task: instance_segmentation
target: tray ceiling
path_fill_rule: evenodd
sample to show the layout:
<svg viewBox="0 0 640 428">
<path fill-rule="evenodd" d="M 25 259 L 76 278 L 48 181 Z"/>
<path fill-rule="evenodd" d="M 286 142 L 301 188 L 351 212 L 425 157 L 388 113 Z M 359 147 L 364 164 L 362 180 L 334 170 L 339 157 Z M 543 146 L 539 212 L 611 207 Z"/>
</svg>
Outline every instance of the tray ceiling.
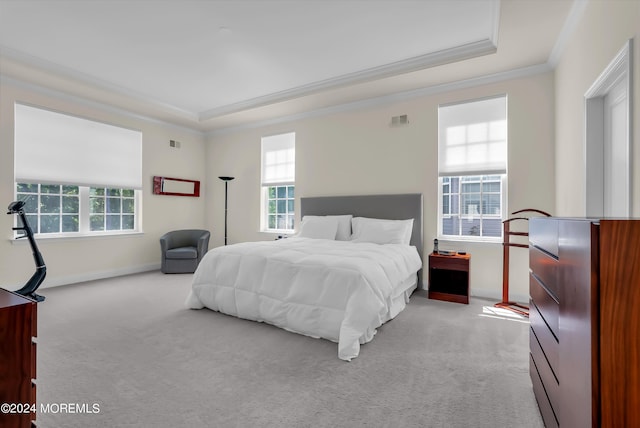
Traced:
<svg viewBox="0 0 640 428">
<path fill-rule="evenodd" d="M 505 29 L 522 38 L 523 28 L 516 32 L 505 19 L 520 19 L 532 2 L 489 0 L 429 1 L 75 1 L 12 1 L 0 0 L 0 74 L 41 85 L 202 130 L 235 124 L 244 117 L 253 120 L 269 116 L 267 110 L 287 113 L 287 102 L 295 109 L 319 108 L 428 84 L 429 78 L 425 71 L 442 69 L 444 64 L 453 64 L 479 57 L 495 56 L 502 48 Z M 531 63 L 545 62 L 569 10 L 570 1 L 559 1 L 560 6 L 546 6 L 549 36 L 535 38 L 534 43 L 544 43 L 543 47 L 533 49 Z M 404 82 L 408 75 L 414 83 Z M 256 116 L 246 112 L 264 112 Z"/>
</svg>

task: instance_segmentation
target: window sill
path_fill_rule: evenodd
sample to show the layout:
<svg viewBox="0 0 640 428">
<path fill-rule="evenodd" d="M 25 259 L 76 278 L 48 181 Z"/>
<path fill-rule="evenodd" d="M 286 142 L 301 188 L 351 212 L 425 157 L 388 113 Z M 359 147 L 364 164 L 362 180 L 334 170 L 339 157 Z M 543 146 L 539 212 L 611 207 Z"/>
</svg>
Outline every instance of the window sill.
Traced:
<svg viewBox="0 0 640 428">
<path fill-rule="evenodd" d="M 295 234 L 295 230 L 276 230 L 271 229 L 267 230 L 262 230 L 259 232 L 264 233 L 270 234 L 285 235 L 291 235 Z"/>
<path fill-rule="evenodd" d="M 503 244 L 503 237 L 498 238 L 490 237 L 476 237 L 454 236 L 449 235 L 445 236 L 438 236 L 438 242 L 450 242 L 473 243 Z"/>
<path fill-rule="evenodd" d="M 53 240 L 57 241 L 72 240 L 92 239 L 96 238 L 100 239 L 111 238 L 115 238 L 136 237 L 145 235 L 142 231 L 137 231 L 133 232 L 107 233 L 97 233 L 77 235 L 63 234 L 44 234 L 33 236 L 37 242 Z M 12 243 L 17 244 L 25 243 L 29 243 L 27 237 L 21 238 L 16 238 L 12 236 L 9 239 Z"/>
</svg>

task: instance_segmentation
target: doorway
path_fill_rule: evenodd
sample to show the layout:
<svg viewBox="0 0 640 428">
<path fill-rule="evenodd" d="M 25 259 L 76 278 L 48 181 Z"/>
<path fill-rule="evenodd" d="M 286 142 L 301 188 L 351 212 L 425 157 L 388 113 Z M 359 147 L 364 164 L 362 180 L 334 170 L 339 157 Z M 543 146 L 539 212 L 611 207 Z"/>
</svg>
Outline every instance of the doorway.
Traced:
<svg viewBox="0 0 640 428">
<path fill-rule="evenodd" d="M 629 40 L 618 54 L 593 84 L 585 95 L 586 208 L 586 217 L 630 217 L 632 191 L 631 186 L 631 78 L 631 64 L 632 40 Z"/>
</svg>

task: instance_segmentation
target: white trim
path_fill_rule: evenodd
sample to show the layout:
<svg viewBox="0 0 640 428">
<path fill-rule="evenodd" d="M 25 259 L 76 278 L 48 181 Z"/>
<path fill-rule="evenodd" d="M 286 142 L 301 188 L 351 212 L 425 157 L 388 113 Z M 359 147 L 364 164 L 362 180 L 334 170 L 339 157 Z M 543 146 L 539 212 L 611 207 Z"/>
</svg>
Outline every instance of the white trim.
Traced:
<svg viewBox="0 0 640 428">
<path fill-rule="evenodd" d="M 490 40 L 497 48 L 499 37 L 500 17 L 500 13 L 501 9 L 500 0 L 497 0 L 492 3 L 493 13 L 492 22 L 493 32 Z"/>
<path fill-rule="evenodd" d="M 87 84 L 100 89 L 126 96 L 133 100 L 147 104 L 195 122 L 202 122 L 222 116 L 279 102 L 290 100 L 322 91 L 410 72 L 493 53 L 497 52 L 497 30 L 499 19 L 494 18 L 492 39 L 485 39 L 452 48 L 439 51 L 356 72 L 294 88 L 215 108 L 200 112 L 189 111 L 158 100 L 149 95 L 133 91 L 116 84 L 91 76 L 56 63 L 29 55 L 0 45 L 3 57 L 31 67 Z M 499 8 L 499 2 L 494 2 L 494 10 Z"/>
<path fill-rule="evenodd" d="M 92 239 L 121 238 L 144 236 L 144 232 L 140 231 L 134 231 L 130 232 L 126 231 L 107 231 L 103 232 L 93 232 L 85 234 L 74 233 L 76 234 L 68 233 L 56 233 L 34 234 L 34 238 L 39 242 L 45 242 L 51 240 L 59 241 L 70 240 Z M 14 236 L 10 236 L 7 238 L 12 244 L 21 245 L 29 245 L 27 238 L 17 238 Z"/>
<path fill-rule="evenodd" d="M 63 101 L 74 103 L 83 106 L 97 109 L 107 113 L 115 114 L 129 118 L 143 121 L 168 127 L 200 136 L 204 136 L 205 132 L 197 129 L 162 120 L 116 107 L 111 106 L 101 102 L 89 100 L 85 98 L 69 94 L 65 92 L 15 78 L 0 74 L 0 84 L 27 90 Z M 18 103 L 25 105 L 34 105 L 22 100 Z M 36 106 L 40 108 L 47 108 L 42 106 Z"/>
<path fill-rule="evenodd" d="M 334 78 L 324 80 L 236 103 L 208 110 L 199 115 L 200 122 L 250 109 L 290 100 L 317 93 L 323 91 L 371 81 L 420 70 L 497 52 L 497 47 L 492 40 L 486 39 L 457 47 L 423 55 L 357 72 L 351 73 Z"/>
<path fill-rule="evenodd" d="M 190 127 L 155 118 L 66 93 L 65 92 L 0 74 L 0 84 L 4 84 L 25 89 L 65 101 L 72 102 L 106 112 L 165 126 L 200 136 L 208 137 L 218 135 L 223 135 L 248 129 L 253 129 L 266 126 L 360 109 L 364 109 L 425 96 L 474 87 L 542 74 L 553 70 L 552 66 L 547 63 L 535 65 L 447 83 L 361 100 L 279 117 L 205 131 L 196 128 L 197 124 Z"/>
<path fill-rule="evenodd" d="M 196 128 L 197 124 L 192 127 L 181 125 L 119 108 L 66 93 L 61 91 L 0 74 L 0 83 L 25 89 L 65 101 L 73 102 L 78 104 L 127 117 L 165 126 L 197 135 L 207 137 L 228 134 L 244 130 L 258 128 L 267 126 L 361 109 L 365 109 L 426 96 L 496 83 L 509 80 L 528 77 L 552 71 L 553 67 L 548 63 L 534 65 L 515 69 L 426 87 L 413 90 L 399 92 L 352 102 L 269 119 L 256 121 L 243 124 L 203 131 Z"/>
<path fill-rule="evenodd" d="M 548 63 L 553 69 L 557 66 L 561 58 L 570 37 L 574 32 L 585 10 L 589 0 L 574 0 L 571 8 L 559 35 L 548 59 Z"/>
<path fill-rule="evenodd" d="M 502 301 L 502 291 L 496 291 L 484 289 L 477 290 L 472 288 L 471 287 L 470 292 L 471 297 L 480 298 L 495 301 Z M 530 299 L 528 294 L 510 293 L 510 300 L 528 305 Z"/>
<path fill-rule="evenodd" d="M 0 46 L 2 54 L 0 58 L 3 57 L 49 73 L 54 74 L 87 84 L 93 87 L 126 96 L 130 99 L 147 104 L 187 119 L 197 121 L 198 117 L 197 114 L 160 101 L 150 96 L 95 77 L 56 63 L 21 52 L 4 46 Z"/>
<path fill-rule="evenodd" d="M 478 243 L 499 244 L 503 243 L 502 228 L 500 237 L 486 236 L 458 235 L 444 235 L 442 231 L 442 218 L 443 203 L 442 180 L 443 177 L 439 176 L 437 181 L 438 191 L 437 216 L 437 238 L 439 242 L 452 242 L 467 243 L 471 242 Z M 508 214 L 507 206 L 508 202 L 507 195 L 508 197 L 508 173 L 506 172 L 501 175 L 501 213 L 500 220 L 507 218 Z M 463 177 L 469 174 L 462 174 L 455 177 Z M 462 218 L 462 214 L 457 214 Z M 482 175 L 486 174 L 478 174 Z"/>
<path fill-rule="evenodd" d="M 628 81 L 630 80 L 632 64 L 631 58 L 632 54 L 632 47 L 633 39 L 629 39 L 605 69 L 598 77 L 587 91 L 585 94 L 585 98 L 592 98 L 605 95 L 617 81 L 619 76 L 626 73 Z"/>
<path fill-rule="evenodd" d="M 604 216 L 604 165 L 602 160 L 604 156 L 603 138 L 604 132 L 604 98 L 616 83 L 626 79 L 626 105 L 627 121 L 626 146 L 628 190 L 628 199 L 627 216 L 631 214 L 631 208 L 633 204 L 633 168 L 632 163 L 633 131 L 632 127 L 633 109 L 633 88 L 632 84 L 633 68 L 633 39 L 629 39 L 614 58 L 597 78 L 584 95 L 584 147 L 585 185 L 585 216 Z"/>
<path fill-rule="evenodd" d="M 46 278 L 40 289 L 48 288 L 102 279 L 122 276 L 152 271 L 160 269 L 160 263 L 154 263 L 152 264 L 142 265 L 103 271 L 85 273 L 81 274 L 58 277 L 50 280 Z"/>
<path fill-rule="evenodd" d="M 406 91 L 391 94 L 328 107 L 280 117 L 212 130 L 205 132 L 206 137 L 229 134 L 240 131 L 311 118 L 325 116 L 333 114 L 363 109 L 371 108 L 412 99 L 422 97 L 496 83 L 514 79 L 523 78 L 545 73 L 553 70 L 549 64 L 545 63 L 482 76 Z"/>
</svg>

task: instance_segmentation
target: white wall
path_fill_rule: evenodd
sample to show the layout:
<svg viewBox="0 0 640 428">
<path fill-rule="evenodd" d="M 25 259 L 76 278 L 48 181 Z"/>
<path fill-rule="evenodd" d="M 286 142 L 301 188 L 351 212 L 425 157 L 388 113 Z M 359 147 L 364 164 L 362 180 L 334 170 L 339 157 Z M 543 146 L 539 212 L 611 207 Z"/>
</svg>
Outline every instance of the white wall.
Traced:
<svg viewBox="0 0 640 428">
<path fill-rule="evenodd" d="M 224 233 L 224 185 L 216 176 L 229 175 L 237 177 L 229 185 L 229 243 L 274 238 L 260 231 L 260 140 L 262 136 L 294 131 L 296 135 L 296 203 L 305 196 L 405 193 L 422 193 L 424 198 L 424 254 L 430 253 L 437 230 L 437 104 L 508 93 L 509 151 L 508 212 L 526 208 L 535 208 L 555 213 L 554 169 L 554 103 L 553 72 L 529 77 L 391 103 L 369 108 L 304 119 L 208 137 L 207 154 L 207 227 L 213 231 L 212 246 L 222 245 Z M 441 247 L 467 251 L 472 255 L 471 284 L 473 294 L 500 298 L 502 283 L 502 244 L 441 242 Z M 515 248 L 512 252 L 511 275 L 512 295 L 523 301 L 528 301 L 528 251 Z M 389 127 L 390 117 L 406 113 L 411 123 L 405 127 Z"/>
<path fill-rule="evenodd" d="M 202 180 L 202 193 L 207 191 L 205 180 L 204 136 L 199 133 L 93 106 L 83 101 L 9 81 L 3 81 L 0 91 L 0 201 L 2 210 L 15 198 L 13 160 L 14 102 L 20 102 L 142 131 L 143 135 L 143 198 L 142 202 L 143 234 L 132 236 L 121 236 L 62 239 L 39 239 L 38 244 L 47 265 L 47 277 L 42 287 L 159 268 L 160 260 L 159 237 L 168 230 L 182 228 L 200 228 L 205 226 L 205 206 L 204 197 L 196 198 L 152 195 L 152 176 L 157 175 Z M 13 217 L 0 212 L 0 286 L 11 289 L 19 288 L 35 271 L 29 244 L 25 241 L 14 242 L 12 238 Z M 181 141 L 181 149 L 169 148 L 170 139 Z"/>
<path fill-rule="evenodd" d="M 584 13 L 566 47 L 555 73 L 556 101 L 556 196 L 557 214 L 561 216 L 582 216 L 586 215 L 585 200 L 585 168 L 584 129 L 585 103 L 584 96 L 587 91 L 621 49 L 628 39 L 634 38 L 633 67 L 632 85 L 633 89 L 632 126 L 633 131 L 632 162 L 632 216 L 640 216 L 640 144 L 640 2 L 623 0 L 615 1 L 601 1 L 593 0 L 588 3 Z"/>
</svg>

